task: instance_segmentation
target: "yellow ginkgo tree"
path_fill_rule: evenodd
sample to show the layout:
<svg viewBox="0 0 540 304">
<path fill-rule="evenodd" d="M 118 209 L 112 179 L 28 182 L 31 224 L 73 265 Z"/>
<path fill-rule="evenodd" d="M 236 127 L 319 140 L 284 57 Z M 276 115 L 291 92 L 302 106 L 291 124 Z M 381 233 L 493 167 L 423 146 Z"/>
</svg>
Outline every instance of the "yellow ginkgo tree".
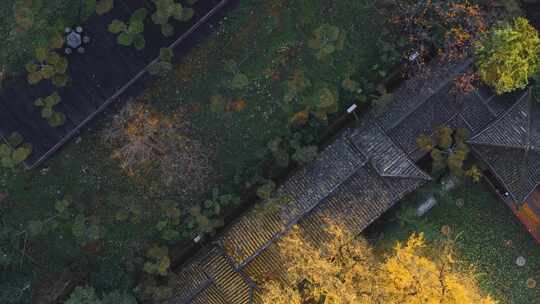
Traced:
<svg viewBox="0 0 540 304">
<path fill-rule="evenodd" d="M 497 94 L 501 94 L 526 87 L 530 78 L 540 70 L 540 39 L 537 31 L 526 18 L 518 17 L 512 23 L 496 29 L 485 40 L 478 44 L 477 51 L 477 64 L 480 77 L 486 84 L 492 86 L 495 90 Z"/>
<path fill-rule="evenodd" d="M 365 240 L 354 236 L 338 224 L 329 224 L 326 232 L 330 237 L 320 244 L 316 244 L 304 237 L 298 228 L 294 228 L 290 234 L 280 241 L 278 248 L 285 270 L 277 279 L 271 279 L 272 275 L 262 280 L 262 290 L 261 297 L 263 303 L 286 304 L 322 303 L 327 304 L 373 304 L 377 303 L 394 304 L 492 304 L 496 303 L 491 297 L 483 295 L 478 288 L 474 272 L 469 269 L 459 271 L 454 258 L 450 242 L 440 246 L 439 254 L 433 255 L 433 248 L 427 245 L 422 235 L 413 235 L 404 243 L 397 243 L 390 254 L 383 258 L 378 258 Z"/>
</svg>

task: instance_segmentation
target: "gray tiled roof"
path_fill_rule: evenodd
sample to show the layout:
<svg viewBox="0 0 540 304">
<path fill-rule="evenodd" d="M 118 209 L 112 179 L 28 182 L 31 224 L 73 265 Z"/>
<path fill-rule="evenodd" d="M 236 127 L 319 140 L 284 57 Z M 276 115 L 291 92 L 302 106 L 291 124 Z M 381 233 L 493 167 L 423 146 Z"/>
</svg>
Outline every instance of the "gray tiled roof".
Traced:
<svg viewBox="0 0 540 304">
<path fill-rule="evenodd" d="M 364 156 L 354 151 L 352 146 L 348 142 L 346 137 L 342 137 L 329 146 L 323 151 L 315 162 L 302 169 L 291 177 L 283 186 L 279 188 L 276 195 L 282 197 L 284 196 L 292 199 L 289 204 L 285 205 L 282 210 L 282 217 L 288 222 L 299 216 L 315 206 L 338 186 L 342 183 L 361 166 L 364 165 L 366 160 Z"/>
<path fill-rule="evenodd" d="M 405 178 L 413 180 L 426 181 L 431 178 L 416 166 L 392 141 L 375 123 L 367 123 L 351 132 L 347 132 L 323 151 L 317 161 L 296 173 L 277 191 L 277 196 L 290 198 L 289 202 L 283 206 L 280 211 L 273 214 L 262 216 L 256 213 L 247 214 L 224 233 L 223 244 L 238 265 L 243 264 L 270 242 L 290 224 L 324 201 L 327 197 L 332 196 L 336 189 L 365 167 L 369 157 L 369 164 L 376 168 L 378 175 Z M 370 183 L 368 179 L 363 183 Z M 255 225 L 258 229 L 254 230 Z"/>
<path fill-rule="evenodd" d="M 191 261 L 180 270 L 177 274 L 177 284 L 175 288 L 175 297 L 165 302 L 170 304 L 175 303 L 206 303 L 211 304 L 230 303 L 247 304 L 251 302 L 253 287 L 251 280 L 233 266 L 231 259 L 220 247 L 210 247 L 202 255 Z"/>
<path fill-rule="evenodd" d="M 457 62 L 453 64 L 442 64 L 435 62 L 426 68 L 426 72 L 412 78 L 408 80 L 394 92 L 394 100 L 389 109 L 379 116 L 379 120 L 383 129 L 387 131 L 394 128 L 399 125 L 404 125 L 403 120 L 414 116 L 413 113 L 426 104 L 429 99 L 433 100 L 432 96 L 439 92 L 452 83 L 455 77 L 469 69 L 473 62 L 472 58 L 466 60 Z"/>
<path fill-rule="evenodd" d="M 285 204 L 279 212 L 261 215 L 255 212 L 248 213 L 231 226 L 223 235 L 223 244 L 238 265 L 247 259 L 255 254 L 274 237 L 285 229 L 285 225 L 315 206 L 336 187 L 349 177 L 359 167 L 365 163 L 365 158 L 354 151 L 344 138 L 340 138 L 322 152 L 316 161 L 296 173 L 282 186 L 278 189 L 276 196 L 288 198 L 289 203 Z"/>
<path fill-rule="evenodd" d="M 262 251 L 256 256 L 243 266 L 242 271 L 251 278 L 255 283 L 260 282 L 265 279 L 269 277 L 277 278 L 286 281 L 285 275 L 287 271 L 284 267 L 277 249 L 276 243 L 272 243 L 272 244 Z"/>
<path fill-rule="evenodd" d="M 406 81 L 404 85 L 396 90 L 394 94 L 394 100 L 388 111 L 377 117 L 379 124 L 393 141 L 408 155 L 416 162 L 426 153 L 418 148 L 416 140 L 421 134 L 432 135 L 438 126 L 447 125 L 456 128 L 467 128 L 472 135 L 480 131 L 496 118 L 500 113 L 509 107 L 512 103 L 499 97 L 494 96 L 490 90 L 483 87 L 472 92 L 464 93 L 455 88 L 454 81 L 456 77 L 472 69 L 472 60 L 466 60 L 441 67 L 439 62 L 435 62 L 427 68 L 427 72 L 412 79 Z"/>
<path fill-rule="evenodd" d="M 537 173 L 540 162 L 538 162 L 537 155 L 533 157 L 529 157 L 524 149 L 515 148 L 497 147 L 485 145 L 473 145 L 473 148 L 490 167 L 494 173 L 503 183 L 514 202 L 518 205 L 523 203 L 536 186 L 538 179 Z M 529 151 L 529 153 L 538 154 L 538 152 Z"/>
<path fill-rule="evenodd" d="M 203 267 L 199 266 L 201 261 L 206 255 L 205 253 L 204 255 L 198 256 L 185 265 L 181 270 L 177 272 L 178 279 L 177 280 L 178 284 L 175 293 L 178 298 L 190 299 L 199 289 L 204 289 L 209 282 L 209 278 L 205 272 Z"/>
<path fill-rule="evenodd" d="M 531 101 L 530 92 L 522 93 L 517 102 L 513 104 L 511 108 L 481 132 L 472 137 L 469 141 L 473 148 L 492 170 L 504 185 L 516 205 L 521 205 L 536 187 L 540 181 L 540 105 Z"/>
<path fill-rule="evenodd" d="M 310 236 L 315 237 L 324 233 L 322 228 L 316 224 L 325 216 L 333 214 L 338 217 L 347 217 L 351 227 L 359 233 L 403 196 L 430 179 L 428 175 L 418 168 L 398 146 L 389 138 L 374 120 L 354 130 L 344 132 L 340 138 L 326 148 L 313 163 L 300 170 L 285 182 L 276 192 L 277 196 L 286 197 L 290 200 L 274 212 L 261 214 L 254 211 L 247 212 L 222 235 L 219 247 L 224 250 L 211 250 L 205 258 L 189 265 L 190 269 L 198 269 L 200 278 L 191 282 L 179 281 L 180 292 L 167 303 L 204 303 L 202 298 L 210 304 L 226 302 L 237 304 L 251 303 L 257 297 L 252 285 L 260 278 L 271 274 L 283 278 L 278 270 L 280 263 L 275 247 L 276 241 L 288 232 L 293 225 L 299 223 L 305 227 L 311 223 Z M 186 295 L 185 289 L 191 289 L 194 293 Z"/>
<path fill-rule="evenodd" d="M 498 116 L 506 112 L 519 98 L 523 93 L 522 91 L 514 91 L 516 92 L 509 93 L 502 95 L 493 95 L 487 99 L 487 103 L 489 106 L 496 114 Z M 487 91 L 488 89 L 482 87 L 480 91 Z"/>
<path fill-rule="evenodd" d="M 400 124 L 388 132 L 389 136 L 407 153 L 411 153 L 417 149 L 416 139 L 422 134 L 432 134 L 436 128 L 444 124 L 452 118 L 458 112 L 456 107 L 449 95 L 448 91 L 450 90 L 451 84 L 447 84 L 440 90 L 427 99 L 423 106 L 415 110 L 412 115 L 407 116 Z"/>
<path fill-rule="evenodd" d="M 359 149 L 364 157 L 370 162 L 380 176 L 391 177 L 410 177 L 429 181 L 430 177 L 417 167 L 415 163 L 387 136 L 377 122 L 371 119 L 363 119 L 362 126 L 354 130 L 350 136 L 350 138 L 355 147 Z"/>
<path fill-rule="evenodd" d="M 349 230 L 355 233 L 359 233 L 392 206 L 407 193 L 409 193 L 424 183 L 424 179 L 395 177 L 386 177 L 380 176 L 372 166 L 368 165 L 360 169 L 348 180 L 337 189 L 332 196 L 328 197 L 324 202 L 320 204 L 314 212 L 300 221 L 299 225 L 306 235 L 316 242 L 326 241 L 329 236 L 325 234 L 324 227 L 327 219 L 333 220 L 338 220 L 346 225 Z"/>
<path fill-rule="evenodd" d="M 229 254 L 233 259 L 237 265 L 241 263 L 258 252 L 268 241 L 285 229 L 285 225 L 278 211 L 262 215 L 255 212 L 250 212 L 244 215 L 225 232 L 222 241 L 223 245 Z M 254 230 L 253 227 L 259 227 Z"/>
<path fill-rule="evenodd" d="M 219 290 L 228 303 L 246 304 L 250 303 L 252 287 L 249 281 L 241 271 L 237 271 L 224 251 L 219 250 L 215 250 L 209 257 L 202 266 L 208 274 L 208 275 L 212 280 L 213 285 Z"/>
<path fill-rule="evenodd" d="M 507 147 L 524 148 L 528 145 L 529 123 L 529 103 L 527 100 L 526 95 L 523 95 L 519 102 L 515 103 L 504 115 L 482 131 L 473 137 L 469 142 L 475 144 L 480 144 Z"/>
<path fill-rule="evenodd" d="M 497 116 L 496 112 L 488 105 L 487 101 L 482 98 L 478 93 L 478 91 L 474 91 L 469 94 L 461 95 L 460 102 L 462 105 L 462 110 L 458 111 L 466 123 L 471 135 L 479 132 L 495 119 Z"/>
<path fill-rule="evenodd" d="M 192 299 L 191 303 L 196 304 L 231 304 L 225 298 L 222 291 L 213 283 L 211 283 Z"/>
</svg>

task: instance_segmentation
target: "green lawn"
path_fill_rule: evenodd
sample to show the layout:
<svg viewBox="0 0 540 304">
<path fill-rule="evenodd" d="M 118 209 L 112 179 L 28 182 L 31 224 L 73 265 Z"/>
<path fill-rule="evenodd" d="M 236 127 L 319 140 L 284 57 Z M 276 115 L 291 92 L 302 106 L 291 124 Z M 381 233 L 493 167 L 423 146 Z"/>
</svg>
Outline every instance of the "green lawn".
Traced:
<svg viewBox="0 0 540 304">
<path fill-rule="evenodd" d="M 157 83 L 155 89 L 148 91 L 148 98 L 152 104 L 168 113 L 188 110 L 194 136 L 202 141 L 210 154 L 215 155 L 215 165 L 220 184 L 231 185 L 236 190 L 255 176 L 262 174 L 261 167 L 268 155 L 267 144 L 276 137 L 288 137 L 293 131 L 287 126 L 292 114 L 301 109 L 300 105 L 283 103 L 287 81 L 291 79 L 295 71 L 301 70 L 314 86 L 323 83 L 338 88 L 352 67 L 356 69 L 355 77 L 368 79 L 373 74 L 372 67 L 380 61 L 378 55 L 379 48 L 377 30 L 382 20 L 376 17 L 371 1 L 313 1 L 252 1 L 242 1 L 234 14 L 227 17 L 219 31 L 217 39 L 207 40 L 182 59 L 175 72 Z M 319 62 L 307 44 L 316 29 L 323 24 L 331 24 L 346 32 L 345 50 L 334 52 L 329 61 Z M 327 123 L 313 120 L 302 132 L 315 139 Z M 232 89 L 229 84 L 235 73 L 246 75 L 248 83 L 244 88 Z M 341 90 L 340 109 L 350 105 L 354 98 Z M 242 102 L 246 106 L 238 111 L 224 109 Z M 222 96 L 221 102 L 211 105 L 212 96 Z"/>
<path fill-rule="evenodd" d="M 526 282 L 530 278 L 540 282 L 540 247 L 504 203 L 496 198 L 485 183 L 479 183 L 461 188 L 444 195 L 437 195 L 439 204 L 427 214 L 425 222 L 417 223 L 408 222 L 403 227 L 394 215 L 387 215 L 385 225 L 381 222 L 381 227 L 384 232 L 384 241 L 380 243 L 380 248 L 386 248 L 396 239 L 401 240 L 405 239 L 411 231 L 424 231 L 428 237 L 441 238 L 440 230 L 443 225 L 448 225 L 451 229 L 450 237 L 456 239 L 460 259 L 465 263 L 474 265 L 478 269 L 480 286 L 485 291 L 491 294 L 502 303 L 513 304 L 536 304 L 540 298 L 540 289 L 539 284 L 533 289 L 528 288 Z M 424 194 L 431 192 L 432 188 L 428 187 L 408 200 L 402 203 L 398 214 L 406 215 L 408 208 Z M 522 267 L 517 266 L 515 262 L 518 255 L 526 258 L 526 265 Z M 461 198 L 464 203 L 462 207 L 456 206 L 456 201 Z"/>
</svg>

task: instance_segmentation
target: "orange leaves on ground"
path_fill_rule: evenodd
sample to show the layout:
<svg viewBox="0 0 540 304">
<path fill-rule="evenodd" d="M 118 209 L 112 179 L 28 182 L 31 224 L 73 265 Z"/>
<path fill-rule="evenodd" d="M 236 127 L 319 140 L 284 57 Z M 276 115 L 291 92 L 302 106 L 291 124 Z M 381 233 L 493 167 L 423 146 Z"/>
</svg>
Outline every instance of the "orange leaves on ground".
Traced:
<svg viewBox="0 0 540 304">
<path fill-rule="evenodd" d="M 295 126 L 301 126 L 306 124 L 309 118 L 309 110 L 307 109 L 304 110 L 296 113 L 290 118 L 289 123 L 290 125 Z"/>
<path fill-rule="evenodd" d="M 232 111 L 238 112 L 243 110 L 247 105 L 246 101 L 242 100 L 238 100 L 231 102 L 229 105 L 229 109 Z"/>
<path fill-rule="evenodd" d="M 406 35 L 410 43 L 414 44 L 415 48 L 428 50 L 430 45 L 434 43 L 438 45 L 438 53 L 444 58 L 448 60 L 453 60 L 463 58 L 467 56 L 474 42 L 487 31 L 488 25 L 491 21 L 486 11 L 476 4 L 472 4 L 468 1 L 464 0 L 450 0 L 448 1 L 427 1 L 422 4 L 415 3 L 413 4 L 401 3 L 393 14 L 389 19 L 391 24 L 399 31 Z M 442 37 L 439 41 L 439 34 Z"/>
<path fill-rule="evenodd" d="M 191 105 L 191 111 L 194 113 L 199 113 L 201 110 L 201 104 L 199 103 L 195 103 Z"/>
<path fill-rule="evenodd" d="M 218 94 L 210 97 L 210 110 L 215 113 L 219 114 L 225 112 L 239 112 L 243 110 L 247 106 L 247 102 L 241 99 L 232 101 L 228 101 L 223 95 Z"/>
</svg>

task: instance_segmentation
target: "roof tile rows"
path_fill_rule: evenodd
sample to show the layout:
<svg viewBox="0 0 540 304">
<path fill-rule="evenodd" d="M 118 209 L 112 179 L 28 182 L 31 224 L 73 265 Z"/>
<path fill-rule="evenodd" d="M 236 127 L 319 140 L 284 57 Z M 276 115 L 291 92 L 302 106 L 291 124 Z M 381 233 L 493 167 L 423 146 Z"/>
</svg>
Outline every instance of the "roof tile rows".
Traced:
<svg viewBox="0 0 540 304">
<path fill-rule="evenodd" d="M 511 109 L 507 112 L 497 121 L 473 137 L 470 142 L 476 144 L 487 144 L 496 146 L 507 147 L 523 148 L 527 143 L 529 120 L 529 106 L 524 97 L 522 97 L 520 101 L 513 105 Z"/>
<path fill-rule="evenodd" d="M 517 148 L 497 147 L 486 145 L 479 145 L 473 144 L 473 148 L 490 167 L 492 171 L 504 185 L 513 201 L 517 205 L 521 205 L 537 185 L 537 180 L 531 170 L 531 165 L 525 151 Z M 531 152 L 536 154 L 538 152 Z M 536 166 L 540 165 L 538 162 Z"/>
<path fill-rule="evenodd" d="M 278 271 L 281 264 L 276 249 L 276 241 L 285 235 L 293 225 L 299 224 L 310 238 L 321 241 L 324 237 L 323 221 L 327 218 L 336 218 L 345 221 L 350 228 L 359 233 L 402 197 L 430 179 L 428 175 L 421 171 L 407 156 L 384 132 L 374 121 L 354 130 L 348 131 L 323 151 L 315 162 L 294 174 L 285 184 L 278 189 L 275 195 L 288 197 L 289 201 L 277 211 L 268 213 L 250 211 L 235 222 L 221 237 L 218 247 L 224 250 L 212 250 L 203 261 L 191 262 L 190 266 L 196 268 L 206 276 L 206 280 L 189 283 L 192 293 L 186 296 L 184 291 L 167 303 L 237 303 L 242 304 L 257 300 L 257 293 L 251 284 L 268 276 L 275 276 L 283 278 L 284 270 Z M 178 284 L 187 284 L 184 280 Z"/>
<path fill-rule="evenodd" d="M 522 205 L 540 182 L 540 105 L 531 101 L 530 92 L 521 93 L 516 103 L 507 111 L 482 131 L 474 136 L 469 141 L 473 148 L 492 170 L 506 188 L 514 203 L 518 206 Z"/>
<path fill-rule="evenodd" d="M 415 177 L 419 179 L 429 180 L 429 176 L 417 167 L 412 160 L 407 157 L 403 152 L 384 132 L 377 122 L 371 119 L 363 119 L 361 127 L 356 129 L 351 135 L 350 138 L 354 146 L 359 149 L 364 157 L 368 160 L 378 173 L 379 175 L 389 177 Z"/>
<path fill-rule="evenodd" d="M 366 113 L 355 129 L 345 131 L 339 139 L 324 150 L 315 162 L 295 174 L 275 194 L 289 199 L 279 210 L 265 214 L 249 211 L 230 227 L 221 238 L 217 248 L 224 248 L 209 254 L 223 254 L 227 261 L 218 275 L 208 263 L 190 263 L 187 267 L 194 267 L 207 278 L 202 280 L 199 274 L 185 287 L 168 304 L 193 303 L 219 304 L 224 303 L 257 303 L 257 282 L 270 276 L 284 280 L 286 272 L 277 252 L 276 242 L 287 233 L 293 225 L 298 224 L 304 233 L 314 242 L 323 242 L 327 236 L 324 231 L 326 219 L 339 219 L 352 230 L 359 233 L 406 194 L 416 189 L 428 180 L 429 176 L 413 163 L 425 154 L 416 147 L 416 138 L 421 134 L 432 134 L 439 125 L 447 125 L 453 128 L 467 128 L 472 135 L 478 133 L 509 108 L 514 98 L 495 96 L 483 88 L 469 93 L 453 92 L 453 82 L 456 77 L 471 68 L 472 60 L 466 60 L 446 66 L 435 63 L 429 73 L 409 80 L 395 92 L 393 105 L 380 117 L 374 112 Z M 515 170 L 523 153 L 512 149 L 496 154 L 479 144 L 477 151 L 484 153 L 489 163 L 504 163 L 499 169 L 503 169 L 500 177 L 509 181 L 509 192 L 524 193 L 533 185 L 529 181 L 540 180 L 540 171 L 530 170 L 532 164 L 540 163 L 540 155 L 528 153 L 525 175 Z M 513 123 L 519 123 L 523 117 L 522 112 L 509 111 L 508 118 Z M 540 139 L 540 124 L 538 131 L 529 124 L 528 133 L 531 140 Z M 239 293 L 234 300 L 230 290 L 235 290 Z M 519 180 L 520 176 L 528 176 L 528 180 Z M 186 289 L 191 289 L 192 293 L 186 297 Z M 179 281 L 180 286 L 186 281 Z"/>
<path fill-rule="evenodd" d="M 402 121 L 413 115 L 417 110 L 421 111 L 422 106 L 436 94 L 453 82 L 454 78 L 468 69 L 472 63 L 471 59 L 450 64 L 441 65 L 436 63 L 426 67 L 426 71 L 415 76 L 408 80 L 394 92 L 394 100 L 391 106 L 383 114 L 378 117 L 379 122 L 385 131 L 393 129 L 399 125 L 403 125 Z"/>
<path fill-rule="evenodd" d="M 231 226 L 225 233 L 223 237 L 224 246 L 239 265 L 251 256 L 255 254 L 275 236 L 284 230 L 286 224 L 293 221 L 317 204 L 336 187 L 346 179 L 360 166 L 365 162 L 364 158 L 354 151 L 343 137 L 324 150 L 315 162 L 302 169 L 291 177 L 284 185 L 279 188 L 275 196 L 284 197 L 290 201 L 279 211 L 262 214 L 255 212 L 248 213 Z"/>
</svg>

